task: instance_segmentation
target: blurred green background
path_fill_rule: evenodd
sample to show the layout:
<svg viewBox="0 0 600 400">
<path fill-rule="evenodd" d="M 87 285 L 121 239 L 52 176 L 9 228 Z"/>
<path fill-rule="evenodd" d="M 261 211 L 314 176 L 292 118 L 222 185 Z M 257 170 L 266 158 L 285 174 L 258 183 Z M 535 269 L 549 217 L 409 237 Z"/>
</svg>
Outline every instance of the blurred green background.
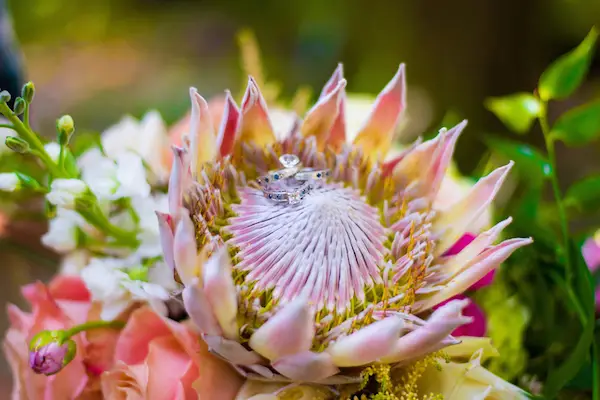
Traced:
<svg viewBox="0 0 600 400">
<path fill-rule="evenodd" d="M 482 106 L 486 97 L 533 90 L 540 72 L 556 57 L 577 45 L 594 24 L 600 25 L 600 0 L 442 0 L 362 1 L 354 0 L 306 1 L 100 0 L 2 0 L 0 80 L 8 88 L 14 79 L 33 80 L 38 88 L 32 116 L 37 129 L 51 135 L 55 119 L 63 113 L 72 114 L 79 130 L 102 130 L 127 113 L 140 116 L 150 108 L 158 109 L 169 124 L 177 121 L 188 109 L 187 87 L 195 85 L 206 98 L 221 93 L 226 87 L 238 94 L 245 82 L 241 66 L 237 35 L 242 28 L 250 28 L 258 39 L 268 80 L 282 83 L 283 97 L 291 97 L 299 86 L 308 85 L 317 94 L 339 61 L 344 63 L 349 92 L 376 93 L 390 80 L 400 62 L 407 63 L 409 110 L 415 117 L 415 134 L 437 125 L 448 110 L 471 121 L 456 152 L 460 169 L 469 175 L 476 167 L 485 148 L 481 139 L 484 133 L 505 133 L 501 123 Z M 27 229 L 21 251 L 11 242 L 2 241 L 2 264 L 9 279 L 0 280 L 1 300 L 20 303 L 18 287 L 25 282 L 48 277 L 52 272 L 47 263 L 24 255 L 34 253 L 28 248 L 37 234 Z M 559 148 L 559 171 L 564 185 L 600 169 L 599 148 L 573 149 Z M 553 114 L 600 94 L 600 60 L 596 57 L 588 81 L 568 103 L 553 104 Z M 3 363 L 0 369 L 0 398 L 7 397 L 11 382 L 7 367 Z M 541 140 L 541 135 L 530 135 L 525 140 L 534 140 Z M 0 330 L 7 324 L 3 315 Z"/>
</svg>

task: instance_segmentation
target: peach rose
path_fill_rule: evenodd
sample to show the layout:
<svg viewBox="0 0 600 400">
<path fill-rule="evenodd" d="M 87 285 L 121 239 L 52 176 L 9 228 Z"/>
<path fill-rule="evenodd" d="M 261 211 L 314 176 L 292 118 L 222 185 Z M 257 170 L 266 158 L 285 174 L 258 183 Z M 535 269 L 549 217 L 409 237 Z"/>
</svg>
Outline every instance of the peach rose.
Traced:
<svg viewBox="0 0 600 400">
<path fill-rule="evenodd" d="M 105 398 L 129 400 L 146 399 L 152 400 L 193 399 L 234 399 L 242 383 L 242 378 L 227 364 L 211 355 L 203 341 L 184 323 L 180 323 L 161 317 L 147 306 L 134 311 L 118 339 L 115 355 L 116 364 L 113 369 L 102 375 L 102 390 Z"/>
<path fill-rule="evenodd" d="M 31 305 L 32 313 L 23 312 L 14 305 L 8 305 L 8 313 L 11 325 L 6 334 L 4 341 L 4 351 L 12 369 L 14 379 L 12 399 L 43 400 L 79 398 L 83 399 L 100 398 L 99 383 L 99 374 L 112 365 L 112 356 L 118 332 L 108 329 L 100 329 L 84 334 L 77 335 L 73 338 L 77 344 L 77 355 L 60 373 L 49 377 L 35 374 L 30 367 L 28 350 L 29 342 L 34 335 L 43 330 L 52 330 L 67 329 L 90 320 L 98 320 L 98 309 L 90 303 L 90 295 L 80 278 L 72 276 L 58 276 L 48 285 L 38 282 L 25 286 L 22 291 L 24 296 Z"/>
</svg>

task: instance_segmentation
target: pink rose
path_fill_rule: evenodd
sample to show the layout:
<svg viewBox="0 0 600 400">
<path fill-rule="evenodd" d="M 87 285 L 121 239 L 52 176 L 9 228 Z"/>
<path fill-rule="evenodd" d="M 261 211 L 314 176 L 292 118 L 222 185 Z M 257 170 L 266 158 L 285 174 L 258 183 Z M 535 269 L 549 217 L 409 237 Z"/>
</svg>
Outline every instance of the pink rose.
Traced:
<svg viewBox="0 0 600 400">
<path fill-rule="evenodd" d="M 21 291 L 31 305 L 32 313 L 23 312 L 14 305 L 8 305 L 8 313 L 11 325 L 5 336 L 4 351 L 12 369 L 14 379 L 12 399 L 55 399 L 92 398 L 99 395 L 99 380 L 95 373 L 99 373 L 112 365 L 112 356 L 117 332 L 105 329 L 95 331 L 88 338 L 84 333 L 73 337 L 77 345 L 77 352 L 75 358 L 57 374 L 50 376 L 38 375 L 31 369 L 29 361 L 29 342 L 35 334 L 43 330 L 54 330 L 67 329 L 78 324 L 97 319 L 97 310 L 90 302 L 90 295 L 80 278 L 72 276 L 58 276 L 48 285 L 38 282 L 25 286 Z"/>
<path fill-rule="evenodd" d="M 242 383 L 242 379 L 229 365 L 210 354 L 204 342 L 185 324 L 163 318 L 147 307 L 134 311 L 118 339 L 115 355 L 116 364 L 114 368 L 102 375 L 102 389 L 105 399 L 124 400 L 149 399 L 153 400 L 192 399 L 234 399 Z"/>
</svg>

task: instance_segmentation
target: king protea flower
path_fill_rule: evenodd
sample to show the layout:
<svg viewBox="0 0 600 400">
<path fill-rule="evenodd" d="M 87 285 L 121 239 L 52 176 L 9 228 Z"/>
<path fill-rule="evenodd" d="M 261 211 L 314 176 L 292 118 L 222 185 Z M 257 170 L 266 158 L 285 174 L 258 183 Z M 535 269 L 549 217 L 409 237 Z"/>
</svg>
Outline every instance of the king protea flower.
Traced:
<svg viewBox="0 0 600 400">
<path fill-rule="evenodd" d="M 505 260 L 515 250 L 531 242 L 529 238 L 512 239 L 493 245 L 510 218 L 481 234 L 456 255 L 445 254 L 490 204 L 509 172 L 512 162 L 481 179 L 462 200 L 441 211 L 433 206 L 465 121 L 424 143 L 418 142 L 391 160 L 383 162 L 394 141 L 393 133 L 405 107 L 405 68 L 402 64 L 391 81 L 377 97 L 372 112 L 352 143 L 347 143 L 344 123 L 346 82 L 339 67 L 325 86 L 316 105 L 288 133 L 275 135 L 264 98 L 252 77 L 239 109 L 228 92 L 218 132 L 214 131 L 207 103 L 194 88 L 190 90 L 192 105 L 190 129 L 184 148 L 176 148 L 169 188 L 170 214 L 158 214 L 165 258 L 184 287 L 182 296 L 186 309 L 212 351 L 235 366 L 238 371 L 250 379 L 338 384 L 359 382 L 361 371 L 374 364 L 409 364 L 459 342 L 449 333 L 471 320 L 461 314 L 469 300 L 453 300 L 432 311 L 435 306 L 466 290 Z M 278 159 L 283 154 L 298 155 L 304 167 L 331 170 L 330 178 L 297 204 L 277 203 L 265 198 L 255 178 L 280 167 Z"/>
</svg>

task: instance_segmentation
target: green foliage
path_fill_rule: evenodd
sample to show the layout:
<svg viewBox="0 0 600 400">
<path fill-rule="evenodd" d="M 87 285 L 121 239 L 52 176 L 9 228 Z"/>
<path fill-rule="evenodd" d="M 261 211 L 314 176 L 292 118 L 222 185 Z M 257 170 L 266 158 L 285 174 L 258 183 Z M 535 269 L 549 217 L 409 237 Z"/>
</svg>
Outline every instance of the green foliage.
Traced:
<svg viewBox="0 0 600 400">
<path fill-rule="evenodd" d="M 502 155 L 507 158 L 515 161 L 515 167 L 519 170 L 523 172 L 523 178 L 527 179 L 533 184 L 541 184 L 552 174 L 552 168 L 546 157 L 542 155 L 539 151 L 528 145 L 518 142 L 493 136 L 487 136 L 484 140 L 489 147 L 495 152 Z"/>
<path fill-rule="evenodd" d="M 495 114 L 508 128 L 514 132 L 522 134 L 526 133 L 530 129 L 533 122 L 539 115 L 541 110 L 541 106 L 538 100 L 530 93 L 519 93 L 508 96 L 488 98 L 485 102 L 486 108 Z"/>
<path fill-rule="evenodd" d="M 551 135 L 553 139 L 563 141 L 565 144 L 575 146 L 586 144 L 600 136 L 600 100 L 589 103 L 573 109 L 562 115 L 553 126 Z"/>
<path fill-rule="evenodd" d="M 549 66 L 540 77 L 538 88 L 540 98 L 544 101 L 556 99 L 563 99 L 569 96 L 577 89 L 584 79 L 588 71 L 598 34 L 594 26 L 580 45 L 570 52 L 560 57 Z"/>
<path fill-rule="evenodd" d="M 574 183 L 567 191 L 565 197 L 565 204 L 569 207 L 574 208 L 580 212 L 591 212 L 598 209 L 600 202 L 600 175 L 594 175 Z"/>
</svg>

